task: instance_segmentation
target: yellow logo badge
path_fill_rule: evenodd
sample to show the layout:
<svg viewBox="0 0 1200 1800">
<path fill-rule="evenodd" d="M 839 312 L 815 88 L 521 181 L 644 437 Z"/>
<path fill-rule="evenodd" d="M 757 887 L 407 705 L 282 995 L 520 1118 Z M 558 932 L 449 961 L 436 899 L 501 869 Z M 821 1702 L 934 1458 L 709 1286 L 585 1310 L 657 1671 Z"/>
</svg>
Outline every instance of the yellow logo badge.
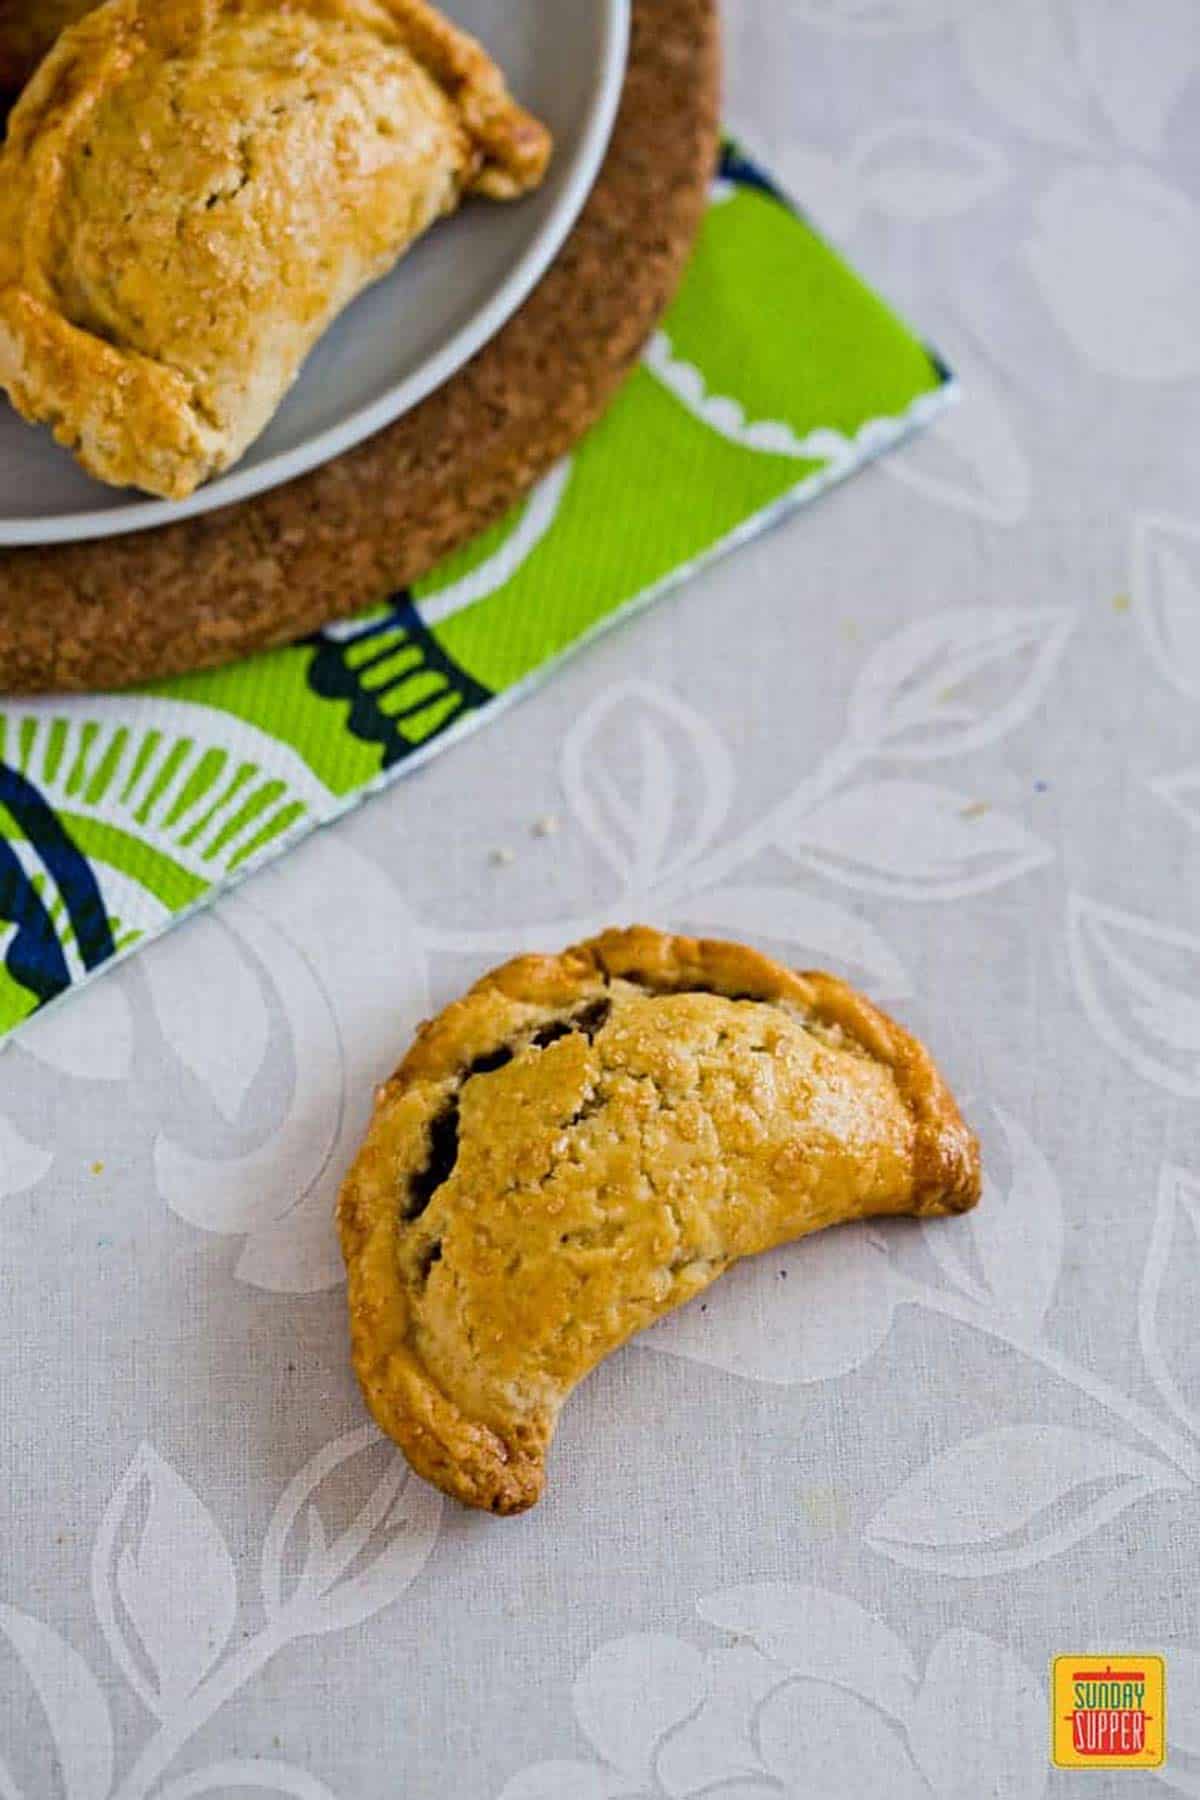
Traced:
<svg viewBox="0 0 1200 1800">
<path fill-rule="evenodd" d="M 1058 1655 L 1052 1663 L 1052 1760 L 1055 1766 L 1074 1769 L 1153 1768 L 1163 1765 L 1165 1753 L 1165 1668 L 1162 1656 L 1140 1654 L 1125 1656 Z"/>
</svg>

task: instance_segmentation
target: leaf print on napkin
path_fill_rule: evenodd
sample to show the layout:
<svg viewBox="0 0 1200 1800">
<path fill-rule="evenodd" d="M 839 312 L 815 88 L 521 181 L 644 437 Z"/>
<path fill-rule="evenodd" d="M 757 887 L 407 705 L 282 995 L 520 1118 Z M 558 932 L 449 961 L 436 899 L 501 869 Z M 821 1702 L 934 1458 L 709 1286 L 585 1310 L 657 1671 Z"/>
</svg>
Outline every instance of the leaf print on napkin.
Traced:
<svg viewBox="0 0 1200 1800">
<path fill-rule="evenodd" d="M 795 819 L 780 836 L 779 847 L 818 872 L 860 891 L 913 900 L 953 900 L 980 893 L 1023 875 L 1053 859 L 1053 851 L 1018 822 L 961 792 L 916 781 L 886 779 L 843 790 Z"/>
<path fill-rule="evenodd" d="M 682 901 L 672 907 L 672 915 L 681 921 L 786 945 L 792 957 L 851 974 L 873 998 L 896 1000 L 912 996 L 912 982 L 900 960 L 869 923 L 841 906 L 794 888 L 749 885 L 723 886 Z"/>
<path fill-rule="evenodd" d="M 637 1340 L 637 1347 L 710 1366 L 742 1378 L 775 1385 L 823 1381 L 856 1369 L 877 1351 L 889 1333 L 899 1296 L 892 1279 L 888 1256 L 867 1225 L 845 1225 L 814 1235 L 786 1251 L 747 1260 L 727 1271 L 715 1288 L 655 1324 Z"/>
<path fill-rule="evenodd" d="M 905 626 L 873 651 L 860 674 L 851 696 L 849 712 L 852 735 L 863 750 L 904 760 L 921 761 L 959 755 L 995 741 L 1033 714 L 1047 687 L 1072 629 L 1075 616 L 1065 608 L 967 608 L 946 610 Z"/>
<path fill-rule="evenodd" d="M 1041 1424 L 997 1427 L 974 1436 L 938 1456 L 901 1486 L 877 1513 L 864 1534 L 872 1547 L 906 1567 L 955 1576 L 977 1578 L 1034 1566 L 1082 1541 L 1136 1502 L 1156 1492 L 1187 1491 L 1190 1484 L 1165 1463 L 1129 1450 L 1113 1440 L 1065 1427 Z M 1104 1492 L 1082 1501 L 1080 1495 L 1104 1483 Z"/>
<path fill-rule="evenodd" d="M 1200 373 L 1200 316 L 1194 302 L 1200 282 L 1200 210 L 1189 196 L 1138 166 L 1069 168 L 1059 171 L 1037 205 L 1037 230 L 1023 247 L 1032 275 L 1051 314 L 1079 354 L 1104 373 L 1132 380 L 1164 382 L 1183 380 Z"/>
<path fill-rule="evenodd" d="M 933 1648 L 909 1726 L 909 1739 L 917 1762 L 938 1800 L 959 1800 L 962 1795 L 987 1795 L 990 1800 L 1039 1800 L 1047 1785 L 1048 1767 L 1043 1739 L 1046 1704 L 1044 1691 L 1025 1666 L 1006 1647 L 969 1629 L 949 1630 Z M 962 1721 L 971 1719 L 971 1730 L 947 1730 L 947 1720 Z"/>
<path fill-rule="evenodd" d="M 40 1702 L 49 1727 L 65 1800 L 107 1800 L 113 1773 L 113 1734 L 107 1703 L 93 1674 L 77 1652 L 45 1624 L 8 1606 L 0 1605 L 0 1631 L 20 1660 Z M 6 1775 L 0 1760 L 0 1789 L 5 1790 L 5 1800 L 19 1800 L 18 1791 Z"/>
<path fill-rule="evenodd" d="M 54 1161 L 53 1153 L 27 1141 L 13 1125 L 0 1113 L 0 1200 L 15 1197 L 35 1187 L 49 1171 Z"/>
<path fill-rule="evenodd" d="M 986 1305 L 1000 1318 L 1008 1321 L 1022 1333 L 1035 1334 L 1040 1330 L 1057 1284 L 1064 1247 L 1064 1217 L 1059 1183 L 1044 1155 L 1018 1121 L 996 1106 L 993 1110 L 1005 1137 L 1009 1162 L 1009 1183 L 1003 1190 L 989 1173 L 985 1173 L 982 1203 L 968 1215 L 920 1224 L 921 1236 L 937 1263 L 960 1290 Z"/>
<path fill-rule="evenodd" d="M 421 1572 L 436 1542 L 443 1510 L 442 1495 L 415 1476 L 372 1424 L 365 1424 L 329 1443 L 290 1480 L 269 1523 L 262 1554 L 262 1593 L 268 1619 L 288 1636 L 320 1634 L 362 1623 L 393 1602 Z M 330 1506 L 340 1491 L 349 1495 L 350 1518 L 344 1529 L 331 1538 L 319 1500 Z"/>
<path fill-rule="evenodd" d="M 1163 677 L 1187 698 L 1200 701 L 1200 528 L 1190 522 L 1159 515 L 1143 514 L 1135 520 L 1131 561 L 1131 578 L 1136 617 L 1151 656 Z"/>
<path fill-rule="evenodd" d="M 230 1554 L 216 1523 L 197 1495 L 148 1443 L 143 1443 L 116 1489 L 101 1520 L 92 1557 L 92 1594 L 97 1616 L 112 1654 L 132 1688 L 154 1715 L 164 1719 L 177 1712 L 218 1659 L 232 1631 L 237 1606 L 236 1579 Z"/>
<path fill-rule="evenodd" d="M 1160 1317 L 1164 1286 L 1170 1270 L 1194 1270 L 1200 1251 L 1200 1181 L 1178 1166 L 1166 1163 L 1160 1172 L 1156 1214 L 1145 1261 L 1138 1306 L 1139 1335 L 1146 1365 L 1163 1399 L 1179 1420 L 1200 1440 L 1200 1384 L 1196 1381 L 1190 1343 L 1169 1358 L 1162 1341 Z M 1191 1396 L 1182 1390 L 1173 1368 L 1190 1375 Z"/>
<path fill-rule="evenodd" d="M 687 864 L 711 842 L 727 816 L 733 793 L 733 770 L 727 747 L 699 713 L 667 691 L 638 679 L 610 686 L 585 708 L 568 734 L 562 751 L 562 780 L 572 812 L 628 891 L 640 890 Z"/>
<path fill-rule="evenodd" d="M 1113 908 L 1075 894 L 1068 902 L 1068 950 L 1075 983 L 1088 1018 L 1101 1039 L 1143 1078 L 1181 1098 L 1200 1098 L 1200 936 Z"/>
</svg>

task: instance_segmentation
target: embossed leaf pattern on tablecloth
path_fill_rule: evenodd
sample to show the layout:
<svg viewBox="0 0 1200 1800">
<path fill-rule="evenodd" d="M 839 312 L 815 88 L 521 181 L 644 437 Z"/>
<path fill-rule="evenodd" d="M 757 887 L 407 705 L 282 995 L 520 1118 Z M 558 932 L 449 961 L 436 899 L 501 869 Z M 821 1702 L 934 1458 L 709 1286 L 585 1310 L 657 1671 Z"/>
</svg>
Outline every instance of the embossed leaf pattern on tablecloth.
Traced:
<svg viewBox="0 0 1200 1800">
<path fill-rule="evenodd" d="M 374 1085 L 389 1072 L 404 1038 L 427 1009 L 424 954 L 399 893 L 369 861 L 318 838 L 305 848 L 322 901 L 298 903 L 271 873 L 229 903 L 218 919 L 200 918 L 147 951 L 145 965 L 152 1006 L 168 1053 L 177 1055 L 192 1077 L 211 1122 L 192 1132 L 195 1148 L 165 1128 L 155 1141 L 154 1160 L 159 1193 L 179 1216 L 202 1229 L 246 1238 L 235 1270 L 240 1279 L 273 1292 L 316 1292 L 341 1280 L 341 1264 L 332 1227 L 337 1184 L 366 1124 Z M 290 1096 L 264 1133 L 263 1110 L 249 1098 L 265 1060 L 270 1032 L 268 1001 L 280 1012 L 294 1075 Z M 208 998 L 191 1005 L 190 990 L 198 980 Z M 213 1138 L 231 1143 L 226 1154 L 213 1154 Z"/>
<path fill-rule="evenodd" d="M 1170 1287 L 1178 1287 L 1200 1252 L 1200 1180 L 1179 1166 L 1165 1164 L 1160 1172 L 1157 1210 L 1147 1251 L 1141 1286 L 1138 1324 L 1145 1363 L 1162 1399 L 1186 1429 L 1200 1441 L 1200 1378 L 1184 1344 L 1176 1340 L 1160 1316 Z"/>
<path fill-rule="evenodd" d="M 130 1072 L 134 1031 L 121 987 L 113 982 L 98 985 L 84 1014 L 58 1006 L 28 1023 L 22 1036 L 22 1048 L 51 1069 L 63 1075 L 114 1082 L 126 1079 Z"/>
<path fill-rule="evenodd" d="M 977 1434 L 940 1455 L 901 1486 L 868 1526 L 867 1539 L 896 1561 L 939 1573 L 978 1576 L 1028 1567 L 1071 1546 L 1137 1502 L 1156 1492 L 1187 1491 L 1187 1482 L 1166 1464 L 1097 1435 L 1050 1424 L 1000 1427 Z"/>
<path fill-rule="evenodd" d="M 1036 229 L 1025 246 L 1029 267 L 1050 311 L 1077 351 L 1104 371 L 1131 380 L 1167 382 L 1200 374 L 1200 326 L 1190 301 L 1200 274 L 1200 208 L 1188 194 L 1134 164 L 1111 167 L 1069 169 L 1056 177 L 1039 204 Z M 1114 260 L 1113 243 L 1120 243 L 1123 254 Z"/>
<path fill-rule="evenodd" d="M 985 1174 L 983 1199 L 977 1209 L 958 1219 L 923 1223 L 920 1231 L 932 1257 L 956 1289 L 1032 1334 L 1040 1331 L 1055 1294 L 1066 1236 L 1060 1185 L 1042 1152 L 1019 1121 L 995 1108 L 996 1117 L 1008 1154 L 1008 1178 L 1001 1184 L 991 1166 Z"/>
<path fill-rule="evenodd" d="M 800 821 L 793 843 L 798 856 L 823 874 L 865 891 L 903 898 L 958 899 L 977 893 L 1027 872 L 1050 860 L 1053 852 L 1022 825 L 960 791 L 909 780 L 884 779 L 841 792 Z"/>
<path fill-rule="evenodd" d="M 889 218 L 915 223 L 954 217 L 982 203 L 1006 184 L 1010 174 L 1005 157 L 995 146 L 951 124 L 917 118 L 898 118 L 863 134 L 843 154 L 835 156 L 808 144 L 794 143 L 777 148 L 771 157 L 775 174 L 789 192 L 805 196 L 807 205 L 836 240 L 845 243 L 865 216 L 875 212 Z"/>
<path fill-rule="evenodd" d="M 239 1695 L 287 1645 L 301 1639 L 362 1625 L 398 1599 L 418 1576 L 437 1542 L 442 1498 L 415 1478 L 397 1453 L 368 1424 L 329 1443 L 298 1471 L 281 1496 L 264 1539 L 262 1578 L 267 1621 L 230 1643 L 239 1608 L 238 1574 L 218 1523 L 200 1496 L 150 1444 L 142 1445 L 109 1499 L 93 1545 L 91 1592 L 99 1628 L 120 1674 L 154 1720 L 115 1786 L 112 1716 L 103 1687 L 85 1659 L 47 1624 L 0 1605 L 0 1638 L 7 1640 L 40 1704 L 49 1741 L 40 1767 L 55 1770 L 67 1800 L 144 1800 L 152 1793 L 187 1800 L 249 1788 L 306 1800 L 333 1800 L 329 1788 L 310 1773 L 273 1758 L 225 1760 L 163 1781 L 174 1763 L 219 1712 Z M 330 1542 L 322 1506 L 339 1483 L 351 1513 L 345 1529 Z M 303 1512 L 306 1538 L 294 1581 L 286 1594 L 283 1565 L 291 1532 Z M 0 1759 L 0 1792 L 25 1800 Z"/>
<path fill-rule="evenodd" d="M 1200 523 L 1152 514 L 1139 514 L 1134 522 L 1130 575 L 1138 619 L 1156 668 L 1185 698 L 1200 699 Z"/>
<path fill-rule="evenodd" d="M 1040 1800 L 1048 1773 L 1039 1736 L 1046 1704 L 1037 1679 L 1004 1645 L 972 1631 L 953 1630 L 940 1637 L 921 1672 L 903 1638 L 856 1602 L 817 1587 L 770 1582 L 716 1593 L 698 1601 L 699 1619 L 742 1640 L 736 1648 L 701 1651 L 685 1640 L 658 1635 L 634 1635 L 604 1644 L 579 1673 L 572 1694 L 576 1724 L 601 1762 L 547 1761 L 518 1772 L 504 1787 L 499 1800 L 567 1800 L 570 1795 L 681 1800 L 704 1793 L 753 1800 L 776 1796 L 821 1800 L 885 1793 L 903 1800 L 956 1800 L 964 1793 L 986 1792 L 997 1800 Z M 945 1707 L 973 1722 L 963 1741 L 948 1742 L 942 1727 Z"/>
<path fill-rule="evenodd" d="M 1200 934 L 1134 914 L 1077 894 L 1069 897 L 1068 942 L 1072 969 L 1082 1003 L 1095 1030 L 1139 1076 L 1184 1099 L 1200 1099 Z"/>
<path fill-rule="evenodd" d="M 54 1160 L 52 1152 L 27 1141 L 14 1125 L 0 1114 L 0 1200 L 15 1196 L 36 1186 L 51 1169 Z"/>
<path fill-rule="evenodd" d="M 213 1519 L 195 1493 L 149 1444 L 143 1444 L 116 1490 L 103 1517 L 94 1547 L 92 1571 L 93 1602 L 110 1651 L 125 1677 L 147 1708 L 161 1718 L 175 1712 L 191 1695 L 227 1645 L 236 1612 L 236 1577 L 229 1551 Z M 139 1530 L 133 1522 L 138 1510 L 144 1515 Z"/>
<path fill-rule="evenodd" d="M 821 1235 L 799 1248 L 729 1270 L 710 1299 L 694 1302 L 656 1325 L 640 1342 L 646 1349 L 707 1364 L 750 1379 L 774 1384 L 826 1380 L 856 1368 L 876 1352 L 887 1337 L 901 1293 L 894 1282 L 885 1244 L 866 1227 L 851 1226 Z"/>
</svg>

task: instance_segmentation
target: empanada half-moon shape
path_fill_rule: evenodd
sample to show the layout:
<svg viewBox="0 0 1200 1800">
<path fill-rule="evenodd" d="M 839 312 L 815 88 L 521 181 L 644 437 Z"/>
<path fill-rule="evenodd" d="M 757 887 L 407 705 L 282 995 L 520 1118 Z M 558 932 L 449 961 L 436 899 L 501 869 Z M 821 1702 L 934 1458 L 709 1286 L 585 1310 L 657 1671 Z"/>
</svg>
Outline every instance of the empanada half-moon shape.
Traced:
<svg viewBox="0 0 1200 1800">
<path fill-rule="evenodd" d="M 542 1495 L 547 1451 L 566 1397 L 601 1359 L 646 1326 L 706 1289 L 731 1263 L 837 1222 L 893 1214 L 927 1217 L 970 1209 L 980 1193 L 979 1149 L 925 1048 L 842 982 L 825 974 L 796 974 L 748 948 L 633 929 L 613 932 L 557 956 L 523 958 L 495 971 L 423 1029 L 396 1075 L 380 1089 L 367 1140 L 342 1189 L 338 1220 L 348 1272 L 353 1359 L 369 1409 L 419 1473 L 466 1504 L 505 1514 L 526 1510 Z"/>
<path fill-rule="evenodd" d="M 500 72 L 481 48 L 422 0 L 110 0 L 60 37 L 14 108 L 0 162 L 0 384 L 26 419 L 47 424 L 92 475 L 177 500 L 237 460 L 274 414 L 310 349 L 339 312 L 469 191 L 510 199 L 540 182 L 551 149 L 547 131 L 510 98 Z"/>
</svg>

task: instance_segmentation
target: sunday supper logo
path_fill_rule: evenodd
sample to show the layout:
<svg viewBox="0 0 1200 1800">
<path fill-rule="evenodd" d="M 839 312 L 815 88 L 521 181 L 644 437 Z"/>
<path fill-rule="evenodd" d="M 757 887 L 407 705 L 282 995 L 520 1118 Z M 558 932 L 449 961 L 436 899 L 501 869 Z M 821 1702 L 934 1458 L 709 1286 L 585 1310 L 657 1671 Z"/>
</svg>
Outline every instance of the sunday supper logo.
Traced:
<svg viewBox="0 0 1200 1800">
<path fill-rule="evenodd" d="M 1164 1761 L 1165 1669 L 1163 1657 L 1138 1653 L 1130 1657 L 1058 1655 L 1052 1663 L 1052 1762 L 1059 1768 L 1159 1768 Z"/>
</svg>

